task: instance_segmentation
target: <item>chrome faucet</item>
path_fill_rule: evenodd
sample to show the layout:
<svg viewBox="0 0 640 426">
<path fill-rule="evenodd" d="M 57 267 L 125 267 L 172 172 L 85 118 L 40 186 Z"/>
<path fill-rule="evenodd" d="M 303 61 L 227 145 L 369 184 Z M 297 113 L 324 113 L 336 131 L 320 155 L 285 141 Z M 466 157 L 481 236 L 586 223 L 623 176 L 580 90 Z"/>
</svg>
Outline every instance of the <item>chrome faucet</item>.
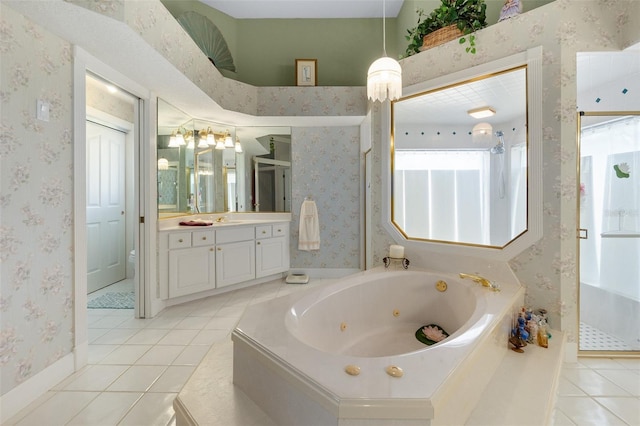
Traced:
<svg viewBox="0 0 640 426">
<path fill-rule="evenodd" d="M 494 291 L 498 291 L 500 290 L 499 286 L 493 283 L 487 279 L 478 275 L 463 273 L 459 273 L 460 278 L 465 279 L 465 278 L 470 279 L 475 282 L 480 284 L 484 287 L 490 288 Z"/>
</svg>

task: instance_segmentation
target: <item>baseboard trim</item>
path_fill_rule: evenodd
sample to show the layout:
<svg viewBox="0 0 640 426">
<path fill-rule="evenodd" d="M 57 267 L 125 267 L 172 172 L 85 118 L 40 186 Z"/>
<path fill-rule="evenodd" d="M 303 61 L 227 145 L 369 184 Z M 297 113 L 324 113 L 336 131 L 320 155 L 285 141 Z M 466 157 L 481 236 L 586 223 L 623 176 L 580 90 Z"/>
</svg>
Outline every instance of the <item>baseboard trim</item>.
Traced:
<svg viewBox="0 0 640 426">
<path fill-rule="evenodd" d="M 0 397 L 0 423 L 4 423 L 34 401 L 43 395 L 65 378 L 74 372 L 74 366 L 76 357 L 74 353 L 70 353 L 46 368 Z"/>
</svg>

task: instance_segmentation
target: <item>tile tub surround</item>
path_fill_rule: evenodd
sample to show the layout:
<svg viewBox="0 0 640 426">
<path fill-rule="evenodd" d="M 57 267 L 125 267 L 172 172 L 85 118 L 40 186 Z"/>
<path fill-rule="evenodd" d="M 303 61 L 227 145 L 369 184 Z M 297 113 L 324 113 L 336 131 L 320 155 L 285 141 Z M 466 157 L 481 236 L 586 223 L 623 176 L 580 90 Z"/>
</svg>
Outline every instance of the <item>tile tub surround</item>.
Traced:
<svg viewBox="0 0 640 426">
<path fill-rule="evenodd" d="M 502 292 L 496 293 L 450 274 L 409 271 L 388 271 L 383 268 L 376 269 L 353 275 L 305 296 L 301 303 L 314 298 L 325 299 L 330 307 L 333 296 L 339 303 L 345 289 L 358 289 L 376 284 L 378 279 L 388 280 L 389 285 L 380 292 L 378 300 L 370 300 L 364 308 L 376 311 L 393 308 L 384 303 L 392 296 L 384 291 L 396 294 L 403 281 L 416 279 L 434 283 L 442 278 L 452 286 L 469 286 L 480 302 L 467 323 L 447 341 L 433 347 L 398 355 L 371 357 L 360 357 L 320 351 L 297 340 L 286 328 L 284 318 L 297 302 L 294 298 L 282 298 L 254 306 L 248 309 L 232 335 L 234 343 L 234 383 L 278 423 L 299 423 L 315 419 L 321 424 L 332 424 L 365 419 L 374 423 L 383 419 L 393 419 L 400 424 L 410 424 L 418 419 L 436 424 L 459 424 L 465 421 L 481 395 L 480 391 L 489 381 L 507 351 L 506 340 L 511 321 L 511 313 L 523 303 L 523 288 L 516 282 L 502 282 Z M 388 365 L 398 365 L 406 373 L 400 378 L 389 377 L 383 372 Z M 342 370 L 351 363 L 361 367 L 362 373 L 359 377 L 349 376 Z M 396 300 L 400 312 L 409 302 Z M 327 317 L 336 318 L 337 312 L 327 312 Z M 462 399 L 468 402 L 463 408 L 457 402 Z M 357 312 L 357 298 L 352 303 Z"/>
</svg>

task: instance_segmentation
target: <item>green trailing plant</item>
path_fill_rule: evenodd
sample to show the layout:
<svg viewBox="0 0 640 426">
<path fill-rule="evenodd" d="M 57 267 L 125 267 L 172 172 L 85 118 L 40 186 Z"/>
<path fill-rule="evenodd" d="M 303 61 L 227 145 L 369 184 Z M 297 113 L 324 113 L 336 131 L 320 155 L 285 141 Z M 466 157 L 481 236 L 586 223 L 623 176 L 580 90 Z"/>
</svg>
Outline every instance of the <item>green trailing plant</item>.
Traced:
<svg viewBox="0 0 640 426">
<path fill-rule="evenodd" d="M 459 44 L 469 44 L 465 49 L 467 53 L 476 54 L 475 37 L 474 32 L 487 26 L 486 19 L 486 5 L 484 0 L 441 0 L 441 5 L 433 11 L 427 16 L 422 9 L 417 9 L 418 17 L 418 22 L 415 28 L 407 30 L 408 34 L 405 37 L 409 43 L 405 53 L 405 57 L 418 53 L 423 44 L 423 37 L 439 29 L 455 24 L 459 30 L 464 34 L 459 40 Z"/>
</svg>

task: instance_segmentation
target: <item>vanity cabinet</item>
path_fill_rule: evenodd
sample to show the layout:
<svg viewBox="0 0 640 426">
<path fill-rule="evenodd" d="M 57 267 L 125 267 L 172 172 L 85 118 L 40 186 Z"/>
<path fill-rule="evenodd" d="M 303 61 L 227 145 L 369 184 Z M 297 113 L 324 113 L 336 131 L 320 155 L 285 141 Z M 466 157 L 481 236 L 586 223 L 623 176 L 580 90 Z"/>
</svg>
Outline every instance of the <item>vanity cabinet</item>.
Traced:
<svg viewBox="0 0 640 426">
<path fill-rule="evenodd" d="M 217 230 L 217 237 L 216 262 L 216 271 L 217 287 L 220 288 L 256 278 L 255 271 L 255 258 L 254 227 L 244 227 L 242 228 Z"/>
<path fill-rule="evenodd" d="M 213 231 L 195 231 L 193 232 L 176 232 L 168 235 L 169 249 L 168 257 L 169 265 L 168 293 L 169 297 L 176 297 L 216 288 L 215 261 L 215 239 Z"/>
<path fill-rule="evenodd" d="M 265 226 L 256 226 L 256 278 L 259 278 L 288 270 L 289 268 L 289 253 L 288 224 L 276 224 Z"/>
<path fill-rule="evenodd" d="M 190 230 L 182 228 L 167 230 L 161 233 L 159 244 L 159 291 L 162 299 L 170 299 L 207 291 L 212 295 L 215 290 L 241 283 L 249 283 L 253 280 L 288 271 L 289 267 L 289 222 L 284 222 L 264 224 L 241 224 Z"/>
</svg>

